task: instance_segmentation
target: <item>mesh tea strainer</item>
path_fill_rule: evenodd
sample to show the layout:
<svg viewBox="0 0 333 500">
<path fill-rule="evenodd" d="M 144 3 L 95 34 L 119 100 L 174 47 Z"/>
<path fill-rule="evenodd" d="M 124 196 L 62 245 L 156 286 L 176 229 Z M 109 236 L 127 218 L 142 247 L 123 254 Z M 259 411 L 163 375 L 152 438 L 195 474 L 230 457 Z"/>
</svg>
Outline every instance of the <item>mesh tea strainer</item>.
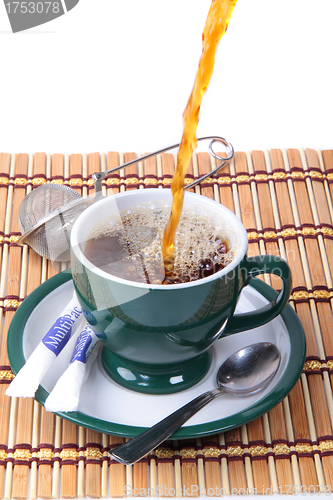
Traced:
<svg viewBox="0 0 333 500">
<path fill-rule="evenodd" d="M 94 200 L 94 198 L 83 198 L 74 190 L 68 186 L 56 184 L 45 184 L 35 189 L 28 194 L 21 203 L 19 211 L 19 222 L 22 234 L 18 243 L 21 244 L 27 243 L 41 256 L 53 261 L 62 262 L 70 261 L 70 232 L 75 221 L 78 217 Z"/>
<path fill-rule="evenodd" d="M 107 175 L 140 161 L 180 146 L 177 144 L 135 159 L 105 172 L 94 173 L 92 177 L 95 185 L 95 197 L 83 198 L 73 189 L 65 185 L 53 184 L 45 184 L 31 191 L 24 199 L 20 206 L 19 213 L 19 222 L 22 235 L 17 244 L 21 245 L 25 243 L 41 256 L 56 262 L 67 262 L 70 258 L 70 232 L 75 221 L 86 208 L 103 197 L 102 192 L 102 181 Z M 230 142 L 223 138 L 216 136 L 198 138 L 198 141 L 210 140 L 208 149 L 210 154 L 222 162 L 218 167 L 185 186 L 184 189 L 191 188 L 213 175 L 233 157 L 234 151 Z M 214 152 L 212 147 L 215 142 L 222 143 L 228 153 L 224 158 Z"/>
</svg>

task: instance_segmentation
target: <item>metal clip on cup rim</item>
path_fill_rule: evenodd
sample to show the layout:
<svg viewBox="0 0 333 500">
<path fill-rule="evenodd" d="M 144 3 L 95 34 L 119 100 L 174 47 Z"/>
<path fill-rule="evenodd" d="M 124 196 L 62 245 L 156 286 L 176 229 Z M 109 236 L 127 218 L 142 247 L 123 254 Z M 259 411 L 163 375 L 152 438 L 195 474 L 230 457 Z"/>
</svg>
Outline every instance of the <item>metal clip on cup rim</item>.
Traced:
<svg viewBox="0 0 333 500">
<path fill-rule="evenodd" d="M 197 141 L 210 140 L 208 151 L 212 156 L 221 162 L 215 169 L 203 175 L 193 182 L 184 186 L 184 189 L 189 189 L 194 187 L 209 177 L 217 173 L 227 162 L 231 160 L 234 154 L 234 150 L 232 145 L 227 139 L 217 136 L 207 136 L 196 139 Z M 135 159 L 109 170 L 105 172 L 98 172 L 91 175 L 94 181 L 96 194 L 101 193 L 102 189 L 102 181 L 110 174 L 128 166 L 157 155 L 178 147 L 181 144 L 176 144 Z M 217 142 L 223 144 L 226 149 L 227 156 L 223 157 L 219 156 L 213 149 L 213 144 Z"/>
</svg>

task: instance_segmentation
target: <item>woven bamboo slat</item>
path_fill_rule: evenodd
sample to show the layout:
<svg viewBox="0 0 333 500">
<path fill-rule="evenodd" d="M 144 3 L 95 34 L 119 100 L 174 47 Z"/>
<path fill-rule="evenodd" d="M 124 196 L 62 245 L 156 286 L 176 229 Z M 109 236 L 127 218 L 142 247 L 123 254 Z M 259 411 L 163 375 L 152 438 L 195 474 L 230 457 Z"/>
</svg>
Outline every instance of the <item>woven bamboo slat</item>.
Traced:
<svg viewBox="0 0 333 500">
<path fill-rule="evenodd" d="M 205 482 L 206 490 L 208 495 L 214 492 L 216 496 L 221 496 L 223 484 L 222 486 L 221 464 L 219 440 L 218 436 L 213 436 L 211 437 L 204 437 L 202 440 L 202 452 L 204 456 L 204 464 Z"/>
<path fill-rule="evenodd" d="M 18 210 L 21 203 L 26 194 L 28 174 L 29 157 L 25 154 L 18 155 L 15 167 L 15 177 L 13 195 L 13 204 L 11 228 L 9 235 L 9 241 L 11 246 L 8 257 L 8 271 L 6 295 L 9 299 L 9 306 L 6 311 L 4 325 L 4 331 L 8 331 L 9 326 L 17 306 L 24 297 L 20 281 L 21 273 L 22 249 L 15 244 L 20 233 L 18 221 Z M 31 421 L 25 422 L 23 412 L 19 411 L 15 424 L 19 421 L 24 426 L 20 428 L 20 432 L 16 433 L 15 425 L 12 426 L 12 436 L 18 445 L 12 455 L 14 459 L 13 464 L 13 476 L 11 479 L 7 469 L 6 486 L 5 495 L 9 493 L 12 484 L 12 495 L 23 499 L 26 495 L 28 475 L 25 464 L 29 464 L 29 433 Z M 5 345 L 3 344 L 1 353 L 0 364 L 4 365 L 8 364 Z M 17 403 L 17 401 L 12 401 L 12 405 Z"/>
<path fill-rule="evenodd" d="M 116 193 L 120 191 L 120 177 L 119 170 L 113 174 L 110 174 L 104 182 L 105 191 L 110 191 Z M 106 167 L 106 171 L 117 167 L 122 163 L 120 156 L 118 152 L 110 152 L 107 154 Z"/>
<path fill-rule="evenodd" d="M 198 153 L 197 158 L 198 170 L 199 176 L 206 174 L 212 170 L 211 165 L 210 156 L 206 153 Z M 208 178 L 200 184 L 200 193 L 204 196 L 214 200 L 214 190 L 212 185 L 213 184 L 207 181 L 213 178 Z"/>
<path fill-rule="evenodd" d="M 63 420 L 62 425 L 62 442 L 60 455 L 61 461 L 61 498 L 77 498 L 77 469 L 78 447 L 78 434 L 79 428 L 74 424 L 66 420 Z"/>
<path fill-rule="evenodd" d="M 86 191 L 85 195 L 93 195 L 94 189 L 94 184 L 91 176 L 94 173 L 102 171 L 105 171 L 106 167 L 106 161 L 105 154 L 100 155 L 99 153 L 92 153 L 87 156 L 87 174 L 86 187 Z"/>
<path fill-rule="evenodd" d="M 110 496 L 115 497 L 120 497 L 124 496 L 125 492 L 126 484 L 132 489 L 132 484 L 127 483 L 126 472 L 126 466 L 118 463 L 112 460 L 109 467 L 110 471 Z M 109 447 L 115 447 L 123 443 L 125 439 L 114 436 L 110 436 L 109 441 Z"/>
<path fill-rule="evenodd" d="M 83 195 L 93 195 L 92 173 L 112 168 L 140 156 L 134 153 L 120 153 L 116 152 L 66 155 L 58 154 L 12 155 L 0 154 L 0 253 L 1 271 L 0 288 L 1 312 L 0 393 L 0 498 L 78 498 L 84 496 L 92 498 L 122 497 L 141 490 L 141 496 L 163 491 L 163 496 L 196 496 L 204 491 L 212 496 L 253 491 L 287 493 L 291 491 L 329 491 L 333 486 L 333 434 L 332 361 L 333 357 L 332 332 L 333 202 L 333 150 L 274 150 L 267 151 L 237 152 L 233 161 L 216 175 L 195 188 L 197 192 L 221 202 L 240 217 L 248 231 L 250 255 L 263 253 L 283 256 L 287 259 L 293 273 L 293 291 L 290 303 L 302 321 L 307 341 L 307 360 L 303 374 L 287 398 L 267 414 L 239 428 L 217 435 L 195 440 L 164 443 L 141 463 L 127 467 L 109 460 L 106 449 L 121 443 L 123 439 L 80 428 L 49 413 L 31 400 L 11 400 L 4 394 L 11 377 L 6 349 L 6 336 L 12 317 L 23 298 L 41 283 L 67 266 L 44 260 L 29 249 L 16 246 L 20 231 L 18 224 L 18 209 L 25 195 L 31 190 L 46 182 L 66 183 Z M 168 153 L 138 163 L 114 173 L 103 181 L 103 195 L 136 188 L 169 187 L 175 166 L 174 155 Z M 187 182 L 211 170 L 217 163 L 205 153 L 194 154 L 187 176 Z M 277 290 L 280 280 L 264 277 Z"/>
<path fill-rule="evenodd" d="M 196 442 L 193 438 L 193 440 L 183 440 L 178 443 L 179 449 L 181 472 L 181 489 L 183 496 L 191 497 L 195 497 L 199 496 L 199 483 L 197 463 L 197 455 Z"/>
<path fill-rule="evenodd" d="M 325 245 L 329 245 L 329 250 L 327 251 L 328 263 L 330 267 L 330 277 L 332 277 L 332 263 L 333 259 L 332 248 L 332 234 L 333 212 L 333 195 L 332 197 L 333 190 L 332 186 L 333 174 L 332 176 L 333 168 L 333 150 L 327 150 L 325 151 L 319 152 L 319 161 L 322 173 L 323 173 L 324 177 L 323 185 L 325 193 L 323 199 L 316 196 L 316 203 L 324 205 L 326 209 L 326 213 L 322 215 L 321 219 L 325 219 L 325 221 L 329 221 L 329 225 L 326 228 L 325 237 Z M 330 376 L 331 380 L 331 385 L 333 385 L 333 376 L 331 372 Z M 333 302 L 333 297 L 331 297 L 331 306 Z M 318 211 L 320 211 L 322 207 L 318 207 Z M 327 213 L 327 207 L 329 213 Z"/>
<path fill-rule="evenodd" d="M 121 191 L 136 189 L 140 187 L 140 172 L 140 166 L 138 162 L 137 162 L 132 165 L 120 170 L 120 177 L 121 181 L 120 188 Z M 126 163 L 131 161 L 137 158 L 137 155 L 134 153 L 124 153 L 124 161 L 121 163 Z"/>
<path fill-rule="evenodd" d="M 92 498 L 101 498 L 102 488 L 102 464 L 101 460 L 102 454 L 101 450 L 102 448 L 102 436 L 100 433 L 87 429 L 85 436 L 85 496 Z"/>
<path fill-rule="evenodd" d="M 83 180 L 82 163 L 82 154 L 71 154 L 69 160 L 69 175 L 66 179 L 70 187 L 76 191 L 82 196 L 82 190 L 84 179 Z"/>
<path fill-rule="evenodd" d="M 1 153 L 0 156 L 0 170 L 1 174 L 0 183 L 0 214 L 6 214 L 7 197 L 9 184 L 9 177 L 11 161 L 11 157 L 9 154 L 5 154 Z M 2 262 L 2 257 L 3 249 L 5 238 L 5 217 L 1 217 L 0 234 L 1 239 L 0 254 L 0 262 Z"/>
<path fill-rule="evenodd" d="M 2 346 L 4 333 L 3 325 L 4 317 L 4 296 L 6 283 L 5 272 L 7 268 L 8 250 L 8 245 L 5 245 L 5 238 L 6 232 L 9 232 L 9 227 L 11 211 L 12 186 L 9 186 L 9 179 L 11 171 L 11 165 L 15 160 L 12 161 L 11 155 L 0 153 L 0 170 L 1 174 L 0 185 L 0 213 L 3 214 L 1 218 L 0 233 L 1 239 L 0 252 L 1 268 L 0 291 L 1 300 L 0 331 L 0 346 Z M 6 455 L 8 440 L 9 417 L 10 407 L 10 399 L 5 397 L 5 392 L 10 380 L 9 364 L 1 364 L 2 368 L 3 378 L 0 385 L 0 397 L 3 404 L 0 405 L 0 452 L 2 455 L 2 459 L 0 462 L 0 498 L 3 498 L 5 474 L 5 462 L 3 459 Z M 2 347 L 0 347 L 0 355 L 2 359 Z"/>
<path fill-rule="evenodd" d="M 169 188 L 171 183 L 172 177 L 175 170 L 175 164 L 173 155 L 169 153 L 165 153 L 161 155 L 159 174 L 162 179 L 162 187 L 165 188 Z"/>
<path fill-rule="evenodd" d="M 39 452 L 38 482 L 38 498 L 50 499 L 52 495 L 52 460 L 54 453 L 54 430 L 55 423 L 54 414 L 45 411 L 42 407 L 41 411 L 40 422 L 40 442 L 38 446 Z"/>
<path fill-rule="evenodd" d="M 247 485 L 244 460 L 243 453 L 243 444 L 241 438 L 241 432 L 240 427 L 232 430 L 225 433 L 225 437 L 226 447 L 228 459 L 228 465 L 231 491 L 235 492 L 239 491 L 244 490 L 246 491 Z"/>
<path fill-rule="evenodd" d="M 331 205 L 332 207 L 333 191 L 333 187 L 332 182 L 333 178 L 332 173 L 333 175 L 333 150 L 323 150 L 322 153 L 324 171 L 326 175 L 326 180 L 328 184 L 330 196 Z"/>
</svg>

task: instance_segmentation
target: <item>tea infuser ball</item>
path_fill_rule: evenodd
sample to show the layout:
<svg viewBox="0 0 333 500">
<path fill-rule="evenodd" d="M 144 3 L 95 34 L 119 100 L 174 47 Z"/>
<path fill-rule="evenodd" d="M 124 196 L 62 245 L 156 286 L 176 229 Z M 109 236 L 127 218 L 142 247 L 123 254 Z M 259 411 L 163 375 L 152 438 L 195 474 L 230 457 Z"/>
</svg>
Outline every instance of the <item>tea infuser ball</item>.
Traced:
<svg viewBox="0 0 333 500">
<path fill-rule="evenodd" d="M 19 223 L 22 235 L 18 243 L 19 245 L 27 244 L 37 253 L 41 256 L 56 262 L 66 262 L 70 260 L 70 233 L 73 225 L 78 217 L 94 200 L 94 198 L 83 198 L 73 189 L 65 185 L 53 184 L 45 184 L 33 190 L 25 197 L 20 206 L 19 213 Z"/>
</svg>

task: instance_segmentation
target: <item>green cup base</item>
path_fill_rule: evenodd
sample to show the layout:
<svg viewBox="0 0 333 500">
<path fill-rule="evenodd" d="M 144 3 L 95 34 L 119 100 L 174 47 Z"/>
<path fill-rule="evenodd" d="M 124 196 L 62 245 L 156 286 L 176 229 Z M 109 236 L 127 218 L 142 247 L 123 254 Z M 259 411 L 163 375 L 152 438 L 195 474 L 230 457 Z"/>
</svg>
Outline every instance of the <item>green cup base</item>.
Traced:
<svg viewBox="0 0 333 500">
<path fill-rule="evenodd" d="M 149 394 L 171 394 L 185 390 L 199 382 L 207 373 L 211 364 L 211 354 L 210 349 L 197 357 L 188 361 L 176 364 L 162 365 L 150 365 L 130 362 L 114 354 L 105 347 L 102 352 L 102 361 L 104 369 L 113 381 L 126 388 L 137 392 Z"/>
</svg>

